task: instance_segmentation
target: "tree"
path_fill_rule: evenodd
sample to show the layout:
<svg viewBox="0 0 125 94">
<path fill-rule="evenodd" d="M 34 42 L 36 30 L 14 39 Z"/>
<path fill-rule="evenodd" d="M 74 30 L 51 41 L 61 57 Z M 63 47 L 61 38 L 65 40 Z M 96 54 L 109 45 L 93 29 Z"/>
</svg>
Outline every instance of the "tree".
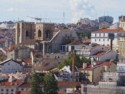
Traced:
<svg viewBox="0 0 125 94">
<path fill-rule="evenodd" d="M 91 63 L 91 60 L 86 58 L 87 57 L 81 57 L 81 59 L 79 55 L 75 55 L 76 61 L 75 62 L 75 66 L 77 66 L 79 68 L 83 66 L 83 62 L 89 64 Z M 72 56 L 69 56 L 69 57 L 62 61 L 58 66 L 59 69 L 63 68 L 65 66 L 69 66 L 67 65 L 71 66 L 72 64 Z"/>
<path fill-rule="evenodd" d="M 44 76 L 44 94 L 58 94 L 58 91 L 57 93 L 58 89 L 57 82 L 53 74 L 49 72 L 49 73 Z"/>
<path fill-rule="evenodd" d="M 82 33 L 82 37 L 85 38 L 90 38 L 91 36 L 91 32 L 89 31 L 85 31 Z"/>
<path fill-rule="evenodd" d="M 43 91 L 43 83 L 44 75 L 39 73 L 34 73 L 32 74 L 31 85 L 31 89 L 30 94 L 44 94 Z"/>
</svg>

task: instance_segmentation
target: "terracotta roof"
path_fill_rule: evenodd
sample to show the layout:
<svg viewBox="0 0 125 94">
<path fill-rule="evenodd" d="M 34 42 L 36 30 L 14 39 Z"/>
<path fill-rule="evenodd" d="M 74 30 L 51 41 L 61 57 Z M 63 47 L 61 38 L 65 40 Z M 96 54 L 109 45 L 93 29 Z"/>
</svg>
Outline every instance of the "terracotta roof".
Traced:
<svg viewBox="0 0 125 94">
<path fill-rule="evenodd" d="M 28 64 L 32 64 L 32 59 L 31 58 L 27 58 L 22 60 L 24 61 L 24 62 Z"/>
<path fill-rule="evenodd" d="M 114 63 L 112 62 L 104 62 L 99 65 L 101 66 L 110 66 Z"/>
<path fill-rule="evenodd" d="M 93 69 L 92 66 L 93 65 L 91 65 L 87 66 L 87 67 L 83 69 L 84 68 L 79 68 L 79 70 L 87 70 L 91 71 Z"/>
<path fill-rule="evenodd" d="M 91 39 L 87 39 L 82 43 L 91 43 Z"/>
<path fill-rule="evenodd" d="M 99 30 L 92 33 L 111 33 L 109 32 L 113 33 L 114 31 L 114 33 L 119 32 L 125 32 L 125 31 L 124 31 L 120 29 L 103 29 Z"/>
<path fill-rule="evenodd" d="M 79 82 L 67 82 L 61 81 L 63 82 L 58 82 L 58 87 L 72 87 L 81 86 L 81 83 Z"/>
<path fill-rule="evenodd" d="M 8 82 L 8 81 L 9 80 L 5 81 L 0 82 L 0 86 L 11 87 L 16 87 L 20 85 L 25 81 L 21 79 L 22 80 L 16 80 L 12 82 Z"/>
<path fill-rule="evenodd" d="M 72 42 L 67 45 L 80 45 L 84 43 L 79 40 L 76 40 Z"/>
<path fill-rule="evenodd" d="M 8 40 L 6 38 L 2 38 L 1 40 L 0 38 L 0 42 L 6 42 Z"/>
<path fill-rule="evenodd" d="M 62 91 L 58 91 L 58 94 L 68 94 L 66 92 Z"/>
<path fill-rule="evenodd" d="M 93 56 L 101 56 L 107 53 L 105 52 L 107 51 L 102 51 L 97 53 Z"/>
<path fill-rule="evenodd" d="M 25 91 L 18 91 L 20 92 L 16 92 L 16 94 L 31 94 L 29 92 Z"/>
<path fill-rule="evenodd" d="M 110 61 L 108 62 L 102 62 L 98 64 L 93 67 L 91 66 L 93 65 L 90 65 L 83 69 L 83 68 L 78 69 L 80 70 L 85 70 L 92 71 L 92 69 L 102 66 L 110 66 L 115 63 L 112 62 Z"/>
</svg>

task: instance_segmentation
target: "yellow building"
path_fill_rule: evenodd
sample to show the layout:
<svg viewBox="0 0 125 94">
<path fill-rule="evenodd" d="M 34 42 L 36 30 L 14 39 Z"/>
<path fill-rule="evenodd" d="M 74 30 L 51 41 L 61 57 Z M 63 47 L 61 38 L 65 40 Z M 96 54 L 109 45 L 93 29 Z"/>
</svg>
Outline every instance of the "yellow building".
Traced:
<svg viewBox="0 0 125 94">
<path fill-rule="evenodd" d="M 115 64 L 112 62 L 104 62 L 99 64 L 98 64 L 94 66 L 90 65 L 84 68 L 85 69 L 80 69 L 81 72 L 86 73 L 88 74 L 88 78 L 90 82 L 95 82 L 95 83 L 99 82 L 102 78 L 103 74 L 103 72 L 115 72 L 116 70 L 116 64 Z"/>
<path fill-rule="evenodd" d="M 119 28 L 123 29 L 124 31 L 125 29 L 125 16 L 120 16 L 119 19 Z"/>
<path fill-rule="evenodd" d="M 118 46 L 119 44 L 118 49 L 119 53 L 124 59 L 125 57 L 125 35 L 121 35 L 123 36 L 119 37 L 118 42 Z"/>
</svg>

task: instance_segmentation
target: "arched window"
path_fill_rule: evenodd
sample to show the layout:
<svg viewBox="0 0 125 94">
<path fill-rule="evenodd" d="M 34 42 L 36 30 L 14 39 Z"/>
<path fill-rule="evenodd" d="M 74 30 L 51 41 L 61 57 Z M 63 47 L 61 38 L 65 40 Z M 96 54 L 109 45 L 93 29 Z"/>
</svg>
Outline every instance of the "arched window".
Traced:
<svg viewBox="0 0 125 94">
<path fill-rule="evenodd" d="M 29 33 L 30 32 L 26 31 L 26 37 L 29 37 Z"/>
<path fill-rule="evenodd" d="M 42 30 L 38 30 L 38 37 L 41 37 L 42 36 L 41 31 Z"/>
</svg>

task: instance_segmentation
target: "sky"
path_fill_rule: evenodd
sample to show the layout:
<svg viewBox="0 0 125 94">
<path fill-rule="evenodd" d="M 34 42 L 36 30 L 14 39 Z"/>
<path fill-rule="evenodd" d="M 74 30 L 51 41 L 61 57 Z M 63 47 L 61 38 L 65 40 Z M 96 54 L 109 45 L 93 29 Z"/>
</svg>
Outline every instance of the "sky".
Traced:
<svg viewBox="0 0 125 94">
<path fill-rule="evenodd" d="M 23 20 L 30 21 L 34 21 L 34 20 L 26 16 L 37 17 L 44 19 L 42 20 L 48 22 L 65 23 L 76 22 L 78 19 L 83 18 L 97 19 L 98 17 L 106 15 L 115 17 L 114 18 L 114 21 L 117 22 L 118 20 L 118 16 L 123 15 L 125 15 L 125 0 L 0 0 L 0 21 L 6 21 L 10 20 L 14 21 Z"/>
</svg>

